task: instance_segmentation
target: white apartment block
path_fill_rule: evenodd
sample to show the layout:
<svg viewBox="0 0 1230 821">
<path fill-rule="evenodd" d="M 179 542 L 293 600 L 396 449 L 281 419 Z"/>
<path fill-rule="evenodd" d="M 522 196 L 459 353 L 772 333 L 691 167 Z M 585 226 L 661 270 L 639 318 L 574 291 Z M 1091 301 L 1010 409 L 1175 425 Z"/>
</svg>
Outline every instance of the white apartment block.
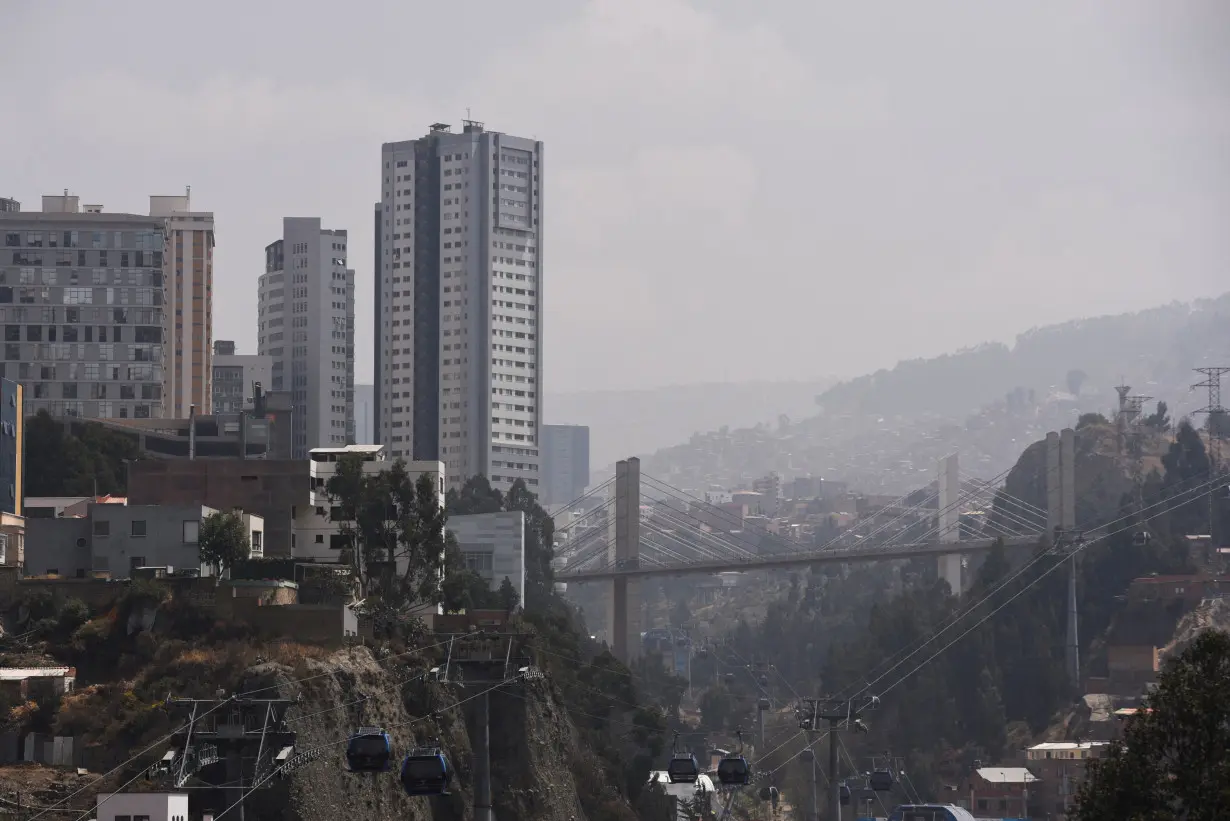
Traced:
<svg viewBox="0 0 1230 821">
<path fill-rule="evenodd" d="M 347 268 L 347 233 L 343 230 L 321 230 L 320 218 L 284 218 L 283 238 L 266 247 L 265 273 L 259 277 L 258 322 L 258 354 L 272 358 L 272 384 L 265 389 L 292 393 L 293 458 L 305 458 L 312 448 L 341 446 L 354 442 L 354 270 Z"/>
<path fill-rule="evenodd" d="M 376 438 L 396 458 L 443 461 L 451 486 L 460 486 L 470 475 L 485 474 L 495 488 L 505 492 L 516 479 L 524 479 L 533 492 L 539 491 L 542 363 L 543 146 L 541 142 L 485 130 L 481 123 L 465 121 L 460 134 L 437 122 L 423 138 L 382 145 L 382 197 L 375 214 Z"/>
<path fill-rule="evenodd" d="M 207 413 L 212 405 L 212 316 L 213 250 L 215 242 L 214 216 L 212 212 L 192 211 L 189 188 L 184 195 L 150 196 L 150 216 L 166 219 L 165 287 L 168 308 L 165 314 L 165 417 L 187 418 L 193 406 L 201 413 Z"/>
<path fill-rule="evenodd" d="M 491 513 L 451 516 L 446 526 L 455 536 L 468 568 L 485 579 L 490 590 L 498 590 L 504 579 L 508 578 L 523 604 L 525 593 L 525 517 L 522 511 L 506 511 Z"/>
</svg>

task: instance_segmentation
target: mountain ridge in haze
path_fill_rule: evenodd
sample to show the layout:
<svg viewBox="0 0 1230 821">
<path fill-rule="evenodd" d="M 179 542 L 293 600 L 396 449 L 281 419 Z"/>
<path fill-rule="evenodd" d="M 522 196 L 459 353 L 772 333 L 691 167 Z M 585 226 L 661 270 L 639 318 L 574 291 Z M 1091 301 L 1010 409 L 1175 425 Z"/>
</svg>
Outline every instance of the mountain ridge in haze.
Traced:
<svg viewBox="0 0 1230 821">
<path fill-rule="evenodd" d="M 837 382 L 836 378 L 822 378 L 784 382 L 702 383 L 633 390 L 598 390 L 547 394 L 546 414 L 550 423 L 586 425 L 590 428 L 592 468 L 596 470 L 617 460 L 638 454 L 652 452 L 688 439 L 695 433 L 729 427 L 752 426 L 762 422 L 776 421 L 783 415 L 796 418 L 815 414 L 817 395 Z"/>
</svg>

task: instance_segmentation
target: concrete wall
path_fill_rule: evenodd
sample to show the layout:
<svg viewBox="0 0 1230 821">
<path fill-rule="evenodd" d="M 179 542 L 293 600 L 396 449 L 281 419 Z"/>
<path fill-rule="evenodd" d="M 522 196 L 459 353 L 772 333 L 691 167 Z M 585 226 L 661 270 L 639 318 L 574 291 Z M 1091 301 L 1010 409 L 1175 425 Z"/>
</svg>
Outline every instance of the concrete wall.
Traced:
<svg viewBox="0 0 1230 821">
<path fill-rule="evenodd" d="M 295 604 L 280 606 L 263 606 L 259 598 L 236 598 L 231 600 L 231 616 L 235 621 L 248 624 L 267 639 L 291 639 L 298 642 L 320 644 L 330 647 L 340 647 L 347 639 L 358 637 L 358 624 L 353 610 L 343 605 L 317 605 Z"/>
<path fill-rule="evenodd" d="M 453 532 L 470 566 L 486 578 L 491 589 L 498 589 L 504 578 L 509 578 L 522 601 L 524 601 L 525 571 L 524 538 L 525 517 L 521 511 L 453 516 L 448 519 L 448 529 Z"/>
<path fill-rule="evenodd" d="M 237 508 L 259 515 L 264 519 L 265 533 L 264 555 L 271 558 L 290 557 L 292 550 L 292 526 L 295 512 L 309 504 L 309 463 L 305 460 L 143 460 L 129 465 L 129 504 L 199 504 L 222 510 Z"/>
</svg>

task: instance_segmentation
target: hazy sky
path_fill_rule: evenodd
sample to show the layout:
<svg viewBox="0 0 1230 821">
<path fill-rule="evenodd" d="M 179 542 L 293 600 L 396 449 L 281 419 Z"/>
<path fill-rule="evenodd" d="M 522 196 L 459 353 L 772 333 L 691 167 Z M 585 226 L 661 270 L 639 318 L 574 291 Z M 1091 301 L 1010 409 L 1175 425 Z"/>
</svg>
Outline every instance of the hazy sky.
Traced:
<svg viewBox="0 0 1230 821">
<path fill-rule="evenodd" d="M 0 193 L 38 209 L 38 195 L 69 190 L 110 210 L 147 211 L 149 193 L 178 193 L 191 184 L 195 208 L 217 212 L 215 338 L 235 338 L 243 352 L 255 351 L 255 291 L 265 245 L 279 237 L 282 216 L 321 216 L 328 227 L 348 229 L 358 281 L 358 381 L 371 379 L 372 206 L 379 195 L 379 144 L 419 136 L 436 120 L 458 124 L 468 110 L 490 128 L 546 141 L 544 292 L 547 391 L 862 372 L 1081 315 L 1121 311 L 1230 290 L 1230 110 L 1229 3 L 1143 0 L 988 2 L 804 0 L 538 0 L 466 3 L 215 0 L 209 3 L 0 0 L 5 45 L 0 51 Z"/>
</svg>

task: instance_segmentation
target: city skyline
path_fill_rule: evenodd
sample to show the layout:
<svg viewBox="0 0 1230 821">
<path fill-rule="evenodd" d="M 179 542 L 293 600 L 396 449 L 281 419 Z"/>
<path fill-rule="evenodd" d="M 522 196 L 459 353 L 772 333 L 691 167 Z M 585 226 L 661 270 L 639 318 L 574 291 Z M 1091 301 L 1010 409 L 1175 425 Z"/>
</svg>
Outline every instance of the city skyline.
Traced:
<svg viewBox="0 0 1230 821">
<path fill-rule="evenodd" d="M 146 13 L 85 7 L 66 15 L 39 3 L 6 20 L 15 35 L 0 62 L 9 78 L 39 65 L 38 84 L 12 83 L 11 119 L 36 125 L 0 134 L 5 156 L 18 157 L 0 192 L 28 202 L 69 185 L 117 210 L 144 210 L 144 192 L 184 189 L 219 216 L 215 287 L 234 301 L 215 321 L 214 335 L 255 350 L 253 266 L 285 214 L 310 214 L 350 229 L 361 340 L 372 313 L 372 157 L 376 144 L 421 134 L 430 122 L 470 117 L 551 145 L 552 269 L 560 272 L 544 301 L 553 324 L 543 370 L 554 391 L 854 375 L 1088 315 L 1112 314 L 1221 292 L 1226 240 L 1214 215 L 1227 209 L 1220 86 L 1226 55 L 1206 39 L 1225 20 L 1225 4 L 1194 3 L 1175 8 L 1137 0 L 1077 13 L 1052 0 L 1007 8 L 965 3 L 908 4 L 891 15 L 862 5 L 835 16 L 820 5 L 781 0 L 753 8 L 730 3 L 631 0 L 533 4 L 512 19 L 387 4 L 340 18 L 315 5 L 289 17 L 268 6 L 220 0 L 207 20 L 151 5 Z M 460 45 L 439 37 L 418 45 L 412 63 L 449 70 L 408 76 L 405 54 L 355 44 L 420 27 L 467 33 Z M 720 356 L 695 356 L 736 330 L 753 334 L 750 317 L 771 317 L 772 356 L 755 345 L 724 345 Z M 94 34 L 121 20 L 141 49 L 109 50 Z M 137 129 L 124 112 L 153 100 L 166 100 L 168 111 Z M 158 33 L 179 19 L 201 35 L 185 60 L 182 43 Z M 358 381 L 371 382 L 374 352 L 370 344 L 357 350 Z M 39 45 L 53 39 L 76 59 L 48 62 Z M 233 41 L 233 60 L 219 62 L 204 44 Z M 263 32 L 284 31 L 289 49 L 275 57 Z M 606 353 L 633 316 L 637 332 Z"/>
</svg>

